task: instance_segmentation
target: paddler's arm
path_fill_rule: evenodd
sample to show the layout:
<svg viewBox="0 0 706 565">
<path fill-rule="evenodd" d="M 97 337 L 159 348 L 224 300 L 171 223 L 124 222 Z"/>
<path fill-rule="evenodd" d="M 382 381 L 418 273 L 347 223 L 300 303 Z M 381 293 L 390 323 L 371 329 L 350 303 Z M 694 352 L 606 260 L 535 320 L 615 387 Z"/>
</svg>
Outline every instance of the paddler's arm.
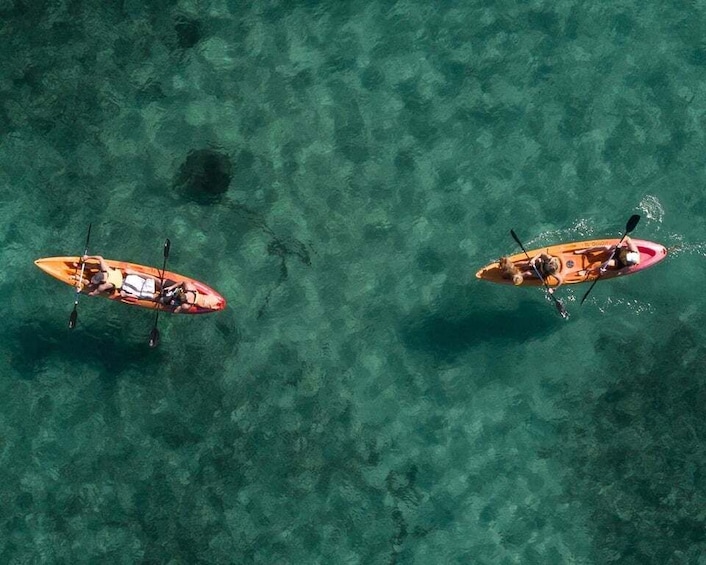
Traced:
<svg viewBox="0 0 706 565">
<path fill-rule="evenodd" d="M 537 277 L 537 272 L 534 270 L 541 272 L 539 265 L 537 263 L 541 260 L 549 260 L 550 256 L 543 252 L 534 256 L 529 262 L 530 275 Z"/>
<path fill-rule="evenodd" d="M 552 277 L 556 279 L 557 283 L 554 287 L 550 287 L 548 290 L 549 293 L 553 295 L 554 291 L 562 285 L 564 281 L 563 278 L 560 273 L 555 273 L 549 276 Z"/>
<path fill-rule="evenodd" d="M 579 255 L 590 254 L 602 252 L 611 251 L 613 246 L 606 245 L 604 246 L 597 246 L 581 250 L 574 251 L 574 254 Z"/>
<path fill-rule="evenodd" d="M 533 267 L 537 268 L 537 263 L 542 257 L 546 255 L 545 253 L 539 253 L 530 259 L 529 263 L 529 267 L 532 271 L 533 273 Z"/>
<path fill-rule="evenodd" d="M 102 256 L 91 256 L 85 255 L 80 259 L 84 263 L 93 262 L 97 262 L 100 270 L 103 274 L 105 278 L 103 283 L 102 283 L 92 290 L 88 292 L 88 296 L 95 296 L 108 290 L 113 286 L 111 283 L 107 282 L 108 269 L 109 269 Z"/>
<path fill-rule="evenodd" d="M 99 294 L 106 293 L 111 293 L 115 288 L 112 283 L 106 281 L 97 286 L 96 288 L 88 293 L 89 296 L 95 296 Z"/>
<path fill-rule="evenodd" d="M 624 241 L 627 246 L 629 251 L 639 253 L 639 249 L 637 246 L 630 237 L 626 235 Z"/>
<path fill-rule="evenodd" d="M 90 261 L 98 263 L 101 271 L 107 273 L 109 268 L 107 264 L 102 256 L 92 256 L 84 255 L 81 260 L 85 263 Z"/>
<path fill-rule="evenodd" d="M 537 260 L 541 257 L 542 253 L 536 255 L 527 261 L 527 267 L 520 267 L 520 273 L 524 278 L 529 277 L 537 277 L 537 271 L 539 270 L 536 264 Z"/>
<path fill-rule="evenodd" d="M 166 292 L 175 290 L 179 287 L 183 285 L 183 283 L 182 282 L 178 282 L 171 285 L 167 286 L 163 288 L 162 292 Z"/>
</svg>

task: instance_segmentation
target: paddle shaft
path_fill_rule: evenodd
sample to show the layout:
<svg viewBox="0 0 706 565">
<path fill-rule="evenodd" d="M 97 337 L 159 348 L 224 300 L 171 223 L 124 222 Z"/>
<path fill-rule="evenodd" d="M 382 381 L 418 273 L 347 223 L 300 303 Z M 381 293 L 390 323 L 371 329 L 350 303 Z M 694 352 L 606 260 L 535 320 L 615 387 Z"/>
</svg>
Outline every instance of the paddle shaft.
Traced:
<svg viewBox="0 0 706 565">
<path fill-rule="evenodd" d="M 69 328 L 72 329 L 75 327 L 77 320 L 77 309 L 80 293 L 83 287 L 83 277 L 85 269 L 85 263 L 82 256 L 81 261 L 81 269 L 79 279 L 78 278 L 75 294 L 74 306 L 70 317 L 69 324 Z M 89 223 L 84 254 L 84 257 L 88 253 L 92 223 Z"/>
<path fill-rule="evenodd" d="M 621 238 L 618 243 L 614 248 L 609 258 L 599 269 L 598 275 L 582 298 L 580 304 L 582 305 L 600 278 L 605 271 L 607 270 L 608 266 L 615 256 L 618 251 L 619 246 L 621 245 L 627 235 L 633 231 L 640 219 L 640 215 L 632 215 L 626 224 L 625 230 Z"/>
<path fill-rule="evenodd" d="M 150 333 L 149 343 L 150 347 L 155 347 L 158 345 L 160 337 L 157 326 L 160 312 L 159 303 L 156 303 L 156 313 L 154 325 L 152 330 Z M 164 282 L 164 274 L 166 267 L 166 265 L 170 250 L 171 241 L 167 238 L 164 244 L 163 254 L 164 254 L 163 266 L 160 275 L 160 283 L 159 292 L 162 293 Z"/>
<path fill-rule="evenodd" d="M 546 294 L 552 299 L 560 315 L 564 318 L 568 318 L 568 314 L 563 305 L 554 295 L 545 279 L 531 259 L 527 251 L 517 235 L 512 228 L 511 230 L 511 235 L 521 248 L 537 276 L 542 282 L 546 290 Z"/>
</svg>

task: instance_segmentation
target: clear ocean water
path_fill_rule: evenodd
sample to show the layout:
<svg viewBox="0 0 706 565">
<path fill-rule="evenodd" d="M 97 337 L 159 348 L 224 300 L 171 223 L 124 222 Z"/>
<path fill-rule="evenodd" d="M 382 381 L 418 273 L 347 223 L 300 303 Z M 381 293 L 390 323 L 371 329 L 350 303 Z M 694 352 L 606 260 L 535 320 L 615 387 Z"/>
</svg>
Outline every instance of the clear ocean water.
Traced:
<svg viewBox="0 0 706 565">
<path fill-rule="evenodd" d="M 339 564 L 706 564 L 706 425 L 704 275 L 706 204 L 706 43 L 703 37 L 705 2 L 416 2 L 198 0 L 137 2 L 2 0 L 0 6 L 0 180 L 4 321 L 0 330 L 0 563 Z M 83 296 L 76 330 L 66 329 L 74 292 L 32 265 L 36 257 L 81 254 L 91 222 L 90 253 L 160 267 L 164 238 L 172 240 L 168 268 L 204 281 L 229 299 L 227 311 L 206 316 L 160 316 L 161 344 L 155 351 L 147 346 L 153 313 Z M 508 232 L 514 229 L 528 248 L 579 239 L 618 237 L 635 212 L 643 217 L 633 235 L 669 246 L 666 261 L 635 276 L 600 283 L 581 307 L 585 286 L 558 289 L 572 316 L 563 322 L 539 289 L 502 287 L 474 280 L 476 269 L 518 248 Z"/>
</svg>

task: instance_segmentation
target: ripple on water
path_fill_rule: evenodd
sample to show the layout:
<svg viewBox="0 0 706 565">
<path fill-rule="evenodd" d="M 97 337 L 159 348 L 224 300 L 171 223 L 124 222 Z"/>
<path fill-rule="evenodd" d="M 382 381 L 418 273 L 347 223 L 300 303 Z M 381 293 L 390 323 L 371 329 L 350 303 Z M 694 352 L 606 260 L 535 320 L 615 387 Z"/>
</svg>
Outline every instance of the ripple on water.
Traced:
<svg viewBox="0 0 706 565">
<path fill-rule="evenodd" d="M 649 219 L 661 224 L 665 213 L 663 207 L 656 196 L 650 195 L 645 195 L 640 202 L 638 206 L 639 210 Z"/>
</svg>

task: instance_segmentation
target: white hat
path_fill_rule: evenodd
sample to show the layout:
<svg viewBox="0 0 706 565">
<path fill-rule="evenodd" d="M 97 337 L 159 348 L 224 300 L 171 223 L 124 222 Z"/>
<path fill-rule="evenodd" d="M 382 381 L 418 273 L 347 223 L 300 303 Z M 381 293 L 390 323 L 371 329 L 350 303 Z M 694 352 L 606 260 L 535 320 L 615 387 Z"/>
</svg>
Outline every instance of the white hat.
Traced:
<svg viewBox="0 0 706 565">
<path fill-rule="evenodd" d="M 630 252 L 626 253 L 625 259 L 627 263 L 631 265 L 635 265 L 639 263 L 640 261 L 640 257 L 639 252 L 633 251 L 628 251 Z"/>
</svg>

